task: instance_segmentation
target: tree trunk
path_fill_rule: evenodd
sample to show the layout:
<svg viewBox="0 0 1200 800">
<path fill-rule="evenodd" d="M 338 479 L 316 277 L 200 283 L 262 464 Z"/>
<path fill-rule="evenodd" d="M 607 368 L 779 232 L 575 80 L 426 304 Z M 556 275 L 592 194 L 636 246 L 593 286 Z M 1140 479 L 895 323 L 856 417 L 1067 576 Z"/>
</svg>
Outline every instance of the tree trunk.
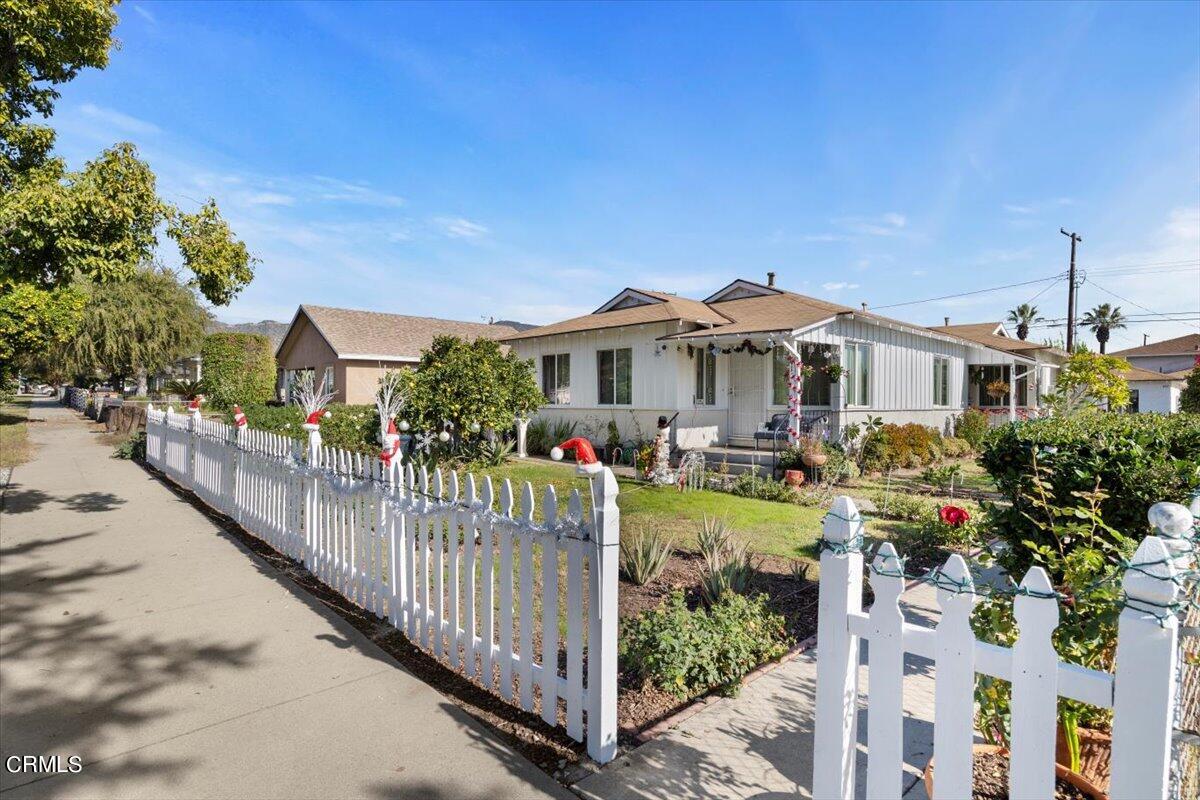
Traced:
<svg viewBox="0 0 1200 800">
<path fill-rule="evenodd" d="M 138 368 L 136 372 L 137 382 L 136 395 L 140 397 L 148 396 L 148 374 L 145 368 Z"/>
<path fill-rule="evenodd" d="M 1109 336 L 1108 330 L 1102 328 L 1097 331 L 1096 335 L 1099 346 L 1099 351 L 1102 355 L 1106 353 L 1106 346 Z"/>
<path fill-rule="evenodd" d="M 1029 329 L 1028 324 L 1022 323 L 1017 326 L 1017 333 L 1018 337 L 1021 341 L 1025 341 L 1027 338 L 1029 333 Z"/>
</svg>

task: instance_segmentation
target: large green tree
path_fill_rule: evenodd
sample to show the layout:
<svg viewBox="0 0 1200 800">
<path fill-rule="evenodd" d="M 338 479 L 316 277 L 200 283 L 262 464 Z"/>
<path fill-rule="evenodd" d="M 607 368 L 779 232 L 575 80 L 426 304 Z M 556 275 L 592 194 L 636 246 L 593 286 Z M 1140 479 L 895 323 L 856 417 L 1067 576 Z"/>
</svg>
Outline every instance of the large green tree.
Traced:
<svg viewBox="0 0 1200 800">
<path fill-rule="evenodd" d="M 198 302 L 193 291 L 181 283 L 172 271 L 156 267 L 142 267 L 126 279 L 88 286 L 91 295 L 84 309 L 76 334 L 49 356 L 51 361 L 61 363 L 69 374 L 87 376 L 97 374 L 113 377 L 117 385 L 126 377 L 137 376 L 141 384 L 146 374 L 161 371 L 178 359 L 198 352 L 203 342 L 209 315 Z"/>
<path fill-rule="evenodd" d="M 1093 332 L 1099 344 L 1099 353 L 1104 354 L 1112 331 L 1126 327 L 1125 318 L 1119 307 L 1114 307 L 1108 303 L 1104 303 L 1085 313 L 1081 319 L 1081 324 Z"/>
<path fill-rule="evenodd" d="M 154 172 L 130 143 L 116 143 L 75 172 L 53 154 L 54 130 L 26 120 L 33 115 L 50 116 L 59 86 L 85 68 L 106 66 L 116 19 L 114 0 L 0 0 L 0 262 L 0 380 L 7 380 L 31 353 L 47 352 L 71 339 L 81 319 L 78 308 L 81 296 L 97 302 L 107 285 L 139 280 L 139 267 L 155 258 L 160 230 L 176 243 L 189 276 L 186 283 L 212 304 L 227 305 L 252 278 L 254 259 L 224 221 L 212 199 L 194 213 L 185 212 L 158 196 Z"/>
</svg>

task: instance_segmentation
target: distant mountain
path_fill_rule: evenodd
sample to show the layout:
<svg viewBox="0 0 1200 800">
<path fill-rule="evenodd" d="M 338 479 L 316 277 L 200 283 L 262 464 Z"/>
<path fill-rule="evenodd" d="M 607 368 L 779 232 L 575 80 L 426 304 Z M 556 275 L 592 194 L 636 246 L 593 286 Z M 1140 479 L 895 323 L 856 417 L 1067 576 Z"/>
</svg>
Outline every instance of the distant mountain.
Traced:
<svg viewBox="0 0 1200 800">
<path fill-rule="evenodd" d="M 255 333 L 267 336 L 274 348 L 278 348 L 289 327 L 289 323 L 268 320 L 252 323 L 225 323 L 214 319 L 207 325 L 207 332 L 211 333 L 224 331 L 242 333 Z"/>
<path fill-rule="evenodd" d="M 523 323 L 511 320 L 494 320 L 492 324 L 508 326 L 518 331 L 518 332 L 538 327 L 537 325 Z"/>
</svg>

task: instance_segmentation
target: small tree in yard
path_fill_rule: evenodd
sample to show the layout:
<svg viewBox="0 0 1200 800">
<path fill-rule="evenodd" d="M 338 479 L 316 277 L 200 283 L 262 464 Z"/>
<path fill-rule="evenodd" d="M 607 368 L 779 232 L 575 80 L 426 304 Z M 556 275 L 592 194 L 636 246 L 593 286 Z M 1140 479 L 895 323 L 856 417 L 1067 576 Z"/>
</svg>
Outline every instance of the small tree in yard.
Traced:
<svg viewBox="0 0 1200 800">
<path fill-rule="evenodd" d="M 201 351 L 203 370 L 203 385 L 206 396 L 215 407 L 228 408 L 235 404 L 255 404 L 265 402 L 273 398 L 276 376 L 276 365 L 270 340 L 262 334 L 219 332 L 206 336 Z"/>
<path fill-rule="evenodd" d="M 1054 393 L 1047 398 L 1050 405 L 1057 413 L 1067 414 L 1086 408 L 1105 406 L 1112 411 L 1126 407 L 1130 401 L 1130 389 L 1121 372 L 1130 368 L 1129 363 L 1117 357 L 1077 349 L 1060 371 Z"/>
<path fill-rule="evenodd" d="M 446 421 L 454 425 L 454 431 L 462 440 L 470 440 L 489 430 L 500 431 L 511 428 L 517 416 L 530 413 L 545 401 L 537 385 L 531 360 L 521 360 L 513 353 L 503 354 L 500 344 L 490 339 L 480 338 L 470 342 L 451 336 L 438 336 L 423 354 L 416 370 L 403 373 L 408 385 L 408 416 L 413 425 L 423 430 L 440 430 Z"/>
<path fill-rule="evenodd" d="M 1185 412 L 1200 413 L 1200 366 L 1196 366 L 1188 375 L 1184 389 L 1181 395 L 1181 410 Z"/>
</svg>

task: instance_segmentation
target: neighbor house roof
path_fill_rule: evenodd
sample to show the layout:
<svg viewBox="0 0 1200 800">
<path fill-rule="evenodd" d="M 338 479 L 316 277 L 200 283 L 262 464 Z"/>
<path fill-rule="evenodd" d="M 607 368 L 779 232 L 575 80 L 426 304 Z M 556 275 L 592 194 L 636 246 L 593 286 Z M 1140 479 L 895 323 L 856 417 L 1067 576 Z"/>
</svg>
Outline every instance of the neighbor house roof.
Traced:
<svg viewBox="0 0 1200 800">
<path fill-rule="evenodd" d="M 292 329 L 301 315 L 305 315 L 340 359 L 359 359 L 393 361 L 417 361 L 422 351 L 429 348 L 437 335 L 451 335 L 470 340 L 481 338 L 502 339 L 517 332 L 514 328 L 504 325 L 470 322 L 303 304 L 300 306 L 292 323 Z M 287 341 L 286 335 L 277 350 L 277 356 Z"/>
<path fill-rule="evenodd" d="M 700 324 L 717 325 L 730 321 L 703 302 L 666 293 L 630 288 L 619 294 L 634 293 L 648 296 L 653 301 L 632 306 L 597 312 L 522 331 L 503 337 L 505 341 L 642 324 L 674 321 L 678 320 Z"/>
<path fill-rule="evenodd" d="M 1131 356 L 1155 356 L 1192 355 L 1200 353 L 1200 333 L 1196 333 L 1152 343 L 1116 352 L 1111 354 L 1125 358 Z"/>
<path fill-rule="evenodd" d="M 1184 380 L 1184 376 L 1178 376 L 1174 374 L 1166 374 L 1137 367 L 1131 367 L 1130 369 L 1122 370 L 1120 374 L 1128 381 L 1132 382 L 1137 381 L 1160 381 L 1176 382 Z"/>
<path fill-rule="evenodd" d="M 978 323 L 932 326 L 930 330 L 955 336 L 994 349 L 1016 354 L 1029 354 L 1035 351 L 1045 351 L 1054 349 L 1049 346 L 1006 336 L 1001 336 L 994 332 L 1001 327 L 999 322 Z"/>
</svg>

